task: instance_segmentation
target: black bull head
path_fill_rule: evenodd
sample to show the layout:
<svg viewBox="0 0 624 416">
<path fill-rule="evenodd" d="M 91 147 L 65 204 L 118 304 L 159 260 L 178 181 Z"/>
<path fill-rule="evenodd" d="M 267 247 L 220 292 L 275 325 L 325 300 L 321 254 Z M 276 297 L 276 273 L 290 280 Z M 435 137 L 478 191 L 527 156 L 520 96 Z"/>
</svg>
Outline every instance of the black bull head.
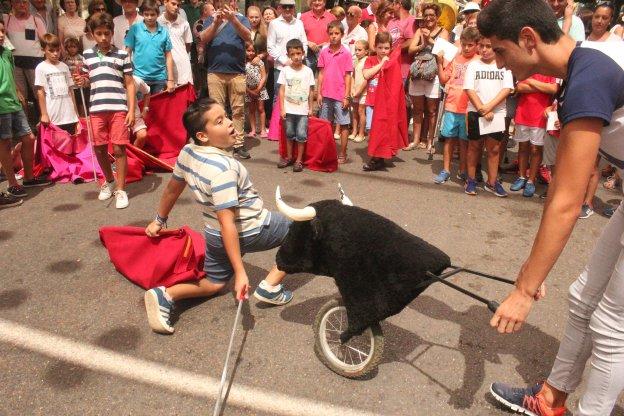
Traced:
<svg viewBox="0 0 624 416">
<path fill-rule="evenodd" d="M 399 312 L 426 288 L 421 283 L 427 280 L 426 272 L 440 273 L 451 264 L 450 259 L 445 253 L 420 238 L 409 233 L 393 222 L 377 214 L 362 208 L 346 205 L 336 200 L 325 200 L 313 203 L 302 209 L 289 207 L 281 199 L 278 188 L 276 198 L 278 209 L 285 215 L 294 220 L 287 236 L 277 253 L 276 262 L 279 269 L 288 273 L 306 272 L 334 278 L 346 307 L 349 320 L 349 327 L 346 338 L 359 333 L 371 325 Z"/>
</svg>

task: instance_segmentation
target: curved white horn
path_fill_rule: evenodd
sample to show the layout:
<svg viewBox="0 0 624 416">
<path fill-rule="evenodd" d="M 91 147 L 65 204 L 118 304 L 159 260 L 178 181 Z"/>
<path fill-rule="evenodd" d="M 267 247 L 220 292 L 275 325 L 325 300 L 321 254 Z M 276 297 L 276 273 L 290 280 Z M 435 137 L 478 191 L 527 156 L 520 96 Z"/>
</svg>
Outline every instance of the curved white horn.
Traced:
<svg viewBox="0 0 624 416">
<path fill-rule="evenodd" d="M 308 221 L 313 219 L 316 215 L 316 211 L 314 207 L 308 206 L 302 209 L 296 208 L 291 207 L 284 202 L 281 197 L 280 187 L 277 186 L 275 195 L 276 203 L 278 210 L 287 217 L 294 221 Z"/>
<path fill-rule="evenodd" d="M 352 206 L 354 205 L 351 200 L 347 197 L 340 183 L 338 183 L 338 185 L 340 196 L 340 200 L 343 205 Z"/>
</svg>

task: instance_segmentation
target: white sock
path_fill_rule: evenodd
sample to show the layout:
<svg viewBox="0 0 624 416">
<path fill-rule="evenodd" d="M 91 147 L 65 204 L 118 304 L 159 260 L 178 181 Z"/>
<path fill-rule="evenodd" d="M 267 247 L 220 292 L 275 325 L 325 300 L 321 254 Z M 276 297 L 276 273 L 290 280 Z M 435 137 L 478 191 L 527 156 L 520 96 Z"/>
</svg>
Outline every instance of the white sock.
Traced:
<svg viewBox="0 0 624 416">
<path fill-rule="evenodd" d="M 259 287 L 263 289 L 269 291 L 267 292 L 275 293 L 281 290 L 281 284 L 276 285 L 274 286 L 270 285 L 265 281 L 267 280 L 262 280 L 259 285 Z"/>
</svg>

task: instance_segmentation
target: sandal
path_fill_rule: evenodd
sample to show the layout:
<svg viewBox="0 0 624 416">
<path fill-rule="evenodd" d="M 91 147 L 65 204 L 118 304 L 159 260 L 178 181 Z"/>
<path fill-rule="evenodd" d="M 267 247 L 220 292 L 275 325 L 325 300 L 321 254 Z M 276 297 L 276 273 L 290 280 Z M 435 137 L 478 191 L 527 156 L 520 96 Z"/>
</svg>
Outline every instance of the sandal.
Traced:
<svg viewBox="0 0 624 416">
<path fill-rule="evenodd" d="M 260 138 L 266 139 L 267 137 L 268 139 L 268 131 L 265 131 L 260 134 Z"/>
<path fill-rule="evenodd" d="M 417 146 L 417 144 L 413 142 L 407 146 L 402 149 L 404 151 L 410 151 L 414 150 Z"/>
<path fill-rule="evenodd" d="M 427 144 L 424 142 L 419 142 L 417 146 L 420 149 L 425 149 L 427 148 Z"/>
</svg>

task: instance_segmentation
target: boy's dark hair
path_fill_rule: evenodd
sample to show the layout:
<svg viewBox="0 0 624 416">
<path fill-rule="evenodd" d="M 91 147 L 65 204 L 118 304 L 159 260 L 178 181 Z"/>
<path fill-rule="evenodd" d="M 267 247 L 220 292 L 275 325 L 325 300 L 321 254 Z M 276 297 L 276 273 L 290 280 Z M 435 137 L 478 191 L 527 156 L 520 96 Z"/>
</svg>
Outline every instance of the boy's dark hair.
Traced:
<svg viewBox="0 0 624 416">
<path fill-rule="evenodd" d="M 142 14 L 147 11 L 153 11 L 159 14 L 159 7 L 155 0 L 144 0 L 142 4 L 139 9 L 141 14 Z"/>
<path fill-rule="evenodd" d="M 302 52 L 304 49 L 302 42 L 298 39 L 292 39 L 288 41 L 286 45 L 286 49 L 287 53 L 289 53 L 291 49 L 300 49 Z"/>
<path fill-rule="evenodd" d="M 104 27 L 108 29 L 112 32 L 114 31 L 114 27 L 113 20 L 112 16 L 110 14 L 103 12 L 99 12 L 101 13 L 96 13 L 89 18 L 88 26 L 91 33 L 94 33 L 96 29 L 100 27 Z"/>
<path fill-rule="evenodd" d="M 60 42 L 59 37 L 55 35 L 50 33 L 47 33 L 41 37 L 40 42 L 41 48 L 44 49 L 47 47 L 52 48 L 60 48 Z"/>
<path fill-rule="evenodd" d="M 337 20 L 335 20 L 328 23 L 327 28 L 327 30 L 328 34 L 330 30 L 333 29 L 339 29 L 342 35 L 344 35 L 344 28 L 341 22 Z"/>
<path fill-rule="evenodd" d="M 74 36 L 69 36 L 65 38 L 63 44 L 66 49 L 72 44 L 77 47 L 80 48 L 80 41 Z"/>
<path fill-rule="evenodd" d="M 563 34 L 557 23 L 555 15 L 553 11 L 546 1 L 542 0 L 493 0 L 480 13 L 477 20 L 477 25 L 482 36 L 489 38 L 495 36 L 501 40 L 509 40 L 518 44 L 520 32 L 523 27 L 530 27 L 538 33 L 542 41 L 548 44 L 552 44 L 559 40 Z"/>
<path fill-rule="evenodd" d="M 389 32 L 380 32 L 376 34 L 375 39 L 375 46 L 376 46 L 383 43 L 387 43 L 391 45 L 392 45 L 392 40 L 391 36 Z"/>
<path fill-rule="evenodd" d="M 471 27 L 463 30 L 460 36 L 460 41 L 463 42 L 477 42 L 480 40 L 481 36 L 477 28 Z"/>
<path fill-rule="evenodd" d="M 188 136 L 192 139 L 195 144 L 201 144 L 201 143 L 196 136 L 198 132 L 204 131 L 206 120 L 205 114 L 215 105 L 218 105 L 218 102 L 211 98 L 201 98 L 192 103 L 186 110 L 183 116 L 183 124 L 187 132 Z"/>
<path fill-rule="evenodd" d="M 410 11 L 412 7 L 412 0 L 400 0 L 401 7 L 403 10 Z"/>
</svg>

